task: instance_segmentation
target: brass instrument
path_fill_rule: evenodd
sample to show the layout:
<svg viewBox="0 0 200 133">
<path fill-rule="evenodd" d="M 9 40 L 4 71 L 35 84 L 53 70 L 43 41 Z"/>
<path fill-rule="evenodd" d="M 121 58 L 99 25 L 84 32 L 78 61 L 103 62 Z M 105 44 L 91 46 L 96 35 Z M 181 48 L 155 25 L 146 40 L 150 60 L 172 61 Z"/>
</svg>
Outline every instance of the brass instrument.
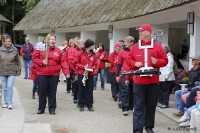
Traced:
<svg viewBox="0 0 200 133">
<path fill-rule="evenodd" d="M 47 63 L 48 61 L 48 57 L 49 47 L 50 41 L 49 43 L 50 38 L 50 34 L 48 34 L 45 39 L 45 59 L 44 59 Z M 44 66 L 47 67 L 47 66 L 48 65 Z"/>
</svg>

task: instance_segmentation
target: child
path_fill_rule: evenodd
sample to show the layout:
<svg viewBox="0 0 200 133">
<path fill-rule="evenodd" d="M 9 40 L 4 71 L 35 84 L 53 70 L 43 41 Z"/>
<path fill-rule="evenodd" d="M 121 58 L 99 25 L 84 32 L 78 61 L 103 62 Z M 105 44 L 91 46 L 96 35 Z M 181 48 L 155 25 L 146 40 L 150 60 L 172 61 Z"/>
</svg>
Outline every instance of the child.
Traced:
<svg viewBox="0 0 200 133">
<path fill-rule="evenodd" d="M 36 69 L 35 71 L 36 67 L 36 64 L 33 64 L 30 69 L 31 69 L 31 74 L 30 79 L 33 80 L 33 84 L 32 95 L 32 99 L 35 99 L 35 93 L 37 89 L 37 85 L 36 74 Z"/>
</svg>

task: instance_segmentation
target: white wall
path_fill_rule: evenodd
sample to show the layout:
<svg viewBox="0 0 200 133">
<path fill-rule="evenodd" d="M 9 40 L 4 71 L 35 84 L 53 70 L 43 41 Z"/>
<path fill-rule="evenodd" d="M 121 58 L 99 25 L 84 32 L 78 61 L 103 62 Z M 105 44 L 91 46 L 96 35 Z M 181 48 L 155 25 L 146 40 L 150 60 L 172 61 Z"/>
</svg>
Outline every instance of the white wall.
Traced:
<svg viewBox="0 0 200 133">
<path fill-rule="evenodd" d="M 128 35 L 129 37 L 129 28 L 125 29 L 113 29 L 113 37 L 114 38 L 110 39 L 110 49 L 109 53 L 113 52 L 114 50 L 114 45 L 120 41 L 118 40 L 125 39 Z"/>
<path fill-rule="evenodd" d="M 200 17 L 196 17 L 195 20 L 194 31 L 194 35 L 190 35 L 190 48 L 189 57 L 192 57 L 196 55 L 200 55 L 200 42 L 199 44 L 200 40 Z M 190 69 L 192 68 L 191 59 L 190 60 L 189 69 Z"/>
<path fill-rule="evenodd" d="M 56 37 L 56 46 L 58 46 L 56 47 L 61 46 L 62 42 L 65 40 L 66 40 L 66 33 L 55 33 Z"/>
<path fill-rule="evenodd" d="M 35 46 L 36 46 L 36 45 L 38 41 L 38 34 L 27 34 L 27 36 L 30 40 L 30 43 Z"/>
<path fill-rule="evenodd" d="M 90 39 L 94 41 L 96 40 L 96 31 L 81 31 L 81 37 L 80 37 L 83 41 L 87 41 L 85 40 Z"/>
</svg>

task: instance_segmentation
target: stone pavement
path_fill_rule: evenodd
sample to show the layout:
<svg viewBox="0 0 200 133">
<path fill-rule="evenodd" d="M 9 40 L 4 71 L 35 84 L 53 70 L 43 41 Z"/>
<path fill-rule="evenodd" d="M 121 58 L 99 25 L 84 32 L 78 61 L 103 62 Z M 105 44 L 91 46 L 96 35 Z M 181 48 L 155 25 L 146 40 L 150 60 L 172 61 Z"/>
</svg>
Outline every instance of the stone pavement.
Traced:
<svg viewBox="0 0 200 133">
<path fill-rule="evenodd" d="M 100 90 L 100 82 L 97 83 L 97 90 L 94 91 L 94 106 L 95 112 L 89 112 L 86 108 L 84 112 L 80 113 L 76 107 L 76 105 L 72 103 L 72 99 L 71 94 L 67 94 L 65 90 L 67 85 L 61 81 L 58 86 L 57 99 L 58 106 L 56 111 L 56 115 L 54 116 L 49 115 L 47 108 L 45 114 L 41 115 L 36 115 L 38 100 L 37 102 L 38 96 L 37 99 L 31 99 L 31 95 L 32 81 L 23 79 L 23 74 L 18 78 L 16 78 L 15 85 L 16 89 L 14 89 L 13 104 L 13 110 L 3 109 L 1 108 L 2 112 L 0 116 L 0 133 L 128 133 L 132 132 L 132 114 L 126 117 L 123 116 L 121 110 L 117 107 L 117 103 L 112 100 L 110 90 L 110 84 L 105 84 L 105 90 L 103 91 Z M 170 100 L 170 108 L 164 109 L 157 108 L 155 122 L 155 127 L 154 131 L 157 133 L 169 133 L 167 129 L 169 127 L 179 127 L 177 122 L 178 118 L 173 118 L 172 113 L 176 111 L 174 102 Z M 176 131 L 176 133 L 184 133 L 180 132 Z M 189 132 L 184 132 L 185 133 Z"/>
</svg>

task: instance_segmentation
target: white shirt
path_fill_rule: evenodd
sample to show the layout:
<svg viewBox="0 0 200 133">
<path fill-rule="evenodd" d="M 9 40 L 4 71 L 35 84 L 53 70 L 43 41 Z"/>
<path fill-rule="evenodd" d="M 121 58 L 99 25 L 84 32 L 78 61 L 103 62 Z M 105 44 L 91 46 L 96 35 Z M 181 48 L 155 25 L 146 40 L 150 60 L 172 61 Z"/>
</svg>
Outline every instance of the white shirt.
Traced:
<svg viewBox="0 0 200 133">
<path fill-rule="evenodd" d="M 161 75 L 159 75 L 159 81 L 165 81 L 166 78 L 168 82 L 169 81 L 174 81 L 175 79 L 174 73 L 173 70 L 174 62 L 173 55 L 169 52 L 167 55 L 168 59 L 168 63 L 165 67 L 161 67 L 160 69 Z"/>
</svg>

